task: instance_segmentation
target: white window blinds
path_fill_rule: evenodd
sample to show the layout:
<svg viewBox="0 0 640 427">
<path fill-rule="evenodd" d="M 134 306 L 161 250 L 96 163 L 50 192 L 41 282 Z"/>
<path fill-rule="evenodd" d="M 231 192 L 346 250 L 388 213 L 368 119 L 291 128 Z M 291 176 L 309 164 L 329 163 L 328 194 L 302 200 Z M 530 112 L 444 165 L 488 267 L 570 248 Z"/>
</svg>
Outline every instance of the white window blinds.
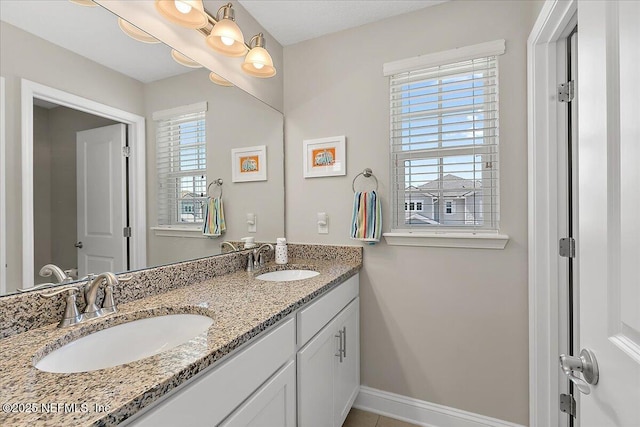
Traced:
<svg viewBox="0 0 640 427">
<path fill-rule="evenodd" d="M 203 103 L 154 114 L 156 122 L 157 166 L 157 205 L 158 225 L 180 225 L 197 224 L 203 222 L 203 205 L 206 199 L 206 140 L 205 121 L 206 103 Z"/>
<path fill-rule="evenodd" d="M 498 69 L 496 56 L 488 56 L 391 74 L 390 79 L 390 96 L 393 229 L 454 230 L 498 230 L 498 138 L 499 132 L 498 109 Z M 424 203 L 422 211 L 410 208 L 415 201 Z"/>
</svg>

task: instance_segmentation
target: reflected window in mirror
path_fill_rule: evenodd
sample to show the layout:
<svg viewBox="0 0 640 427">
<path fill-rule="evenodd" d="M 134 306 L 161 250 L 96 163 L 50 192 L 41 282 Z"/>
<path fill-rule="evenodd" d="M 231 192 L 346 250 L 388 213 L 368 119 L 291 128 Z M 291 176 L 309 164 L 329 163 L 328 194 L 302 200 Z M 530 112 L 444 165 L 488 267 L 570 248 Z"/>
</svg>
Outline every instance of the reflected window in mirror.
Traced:
<svg viewBox="0 0 640 427">
<path fill-rule="evenodd" d="M 207 108 L 207 102 L 172 109 L 154 113 L 153 117 L 156 124 L 156 135 L 158 191 L 158 225 L 191 225 L 198 226 L 203 223 L 204 204 L 206 200 L 206 126 L 205 115 Z"/>
</svg>

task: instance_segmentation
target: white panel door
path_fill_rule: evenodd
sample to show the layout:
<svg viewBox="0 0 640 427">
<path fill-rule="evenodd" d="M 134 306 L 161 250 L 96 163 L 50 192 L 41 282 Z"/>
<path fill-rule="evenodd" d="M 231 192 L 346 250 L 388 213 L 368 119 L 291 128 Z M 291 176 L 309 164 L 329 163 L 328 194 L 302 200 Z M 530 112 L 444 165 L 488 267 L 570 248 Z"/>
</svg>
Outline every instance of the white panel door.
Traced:
<svg viewBox="0 0 640 427">
<path fill-rule="evenodd" d="M 77 132 L 77 212 L 78 242 L 82 242 L 78 252 L 78 273 L 80 278 L 90 273 L 98 274 L 106 271 L 117 272 L 126 270 L 126 238 L 122 237 L 126 219 L 125 188 L 126 183 L 122 148 L 126 141 L 126 126 L 121 123 L 109 126 Z"/>
<path fill-rule="evenodd" d="M 599 384 L 591 386 L 592 394 L 580 396 L 578 417 L 581 427 L 640 427 L 640 79 L 640 1 L 582 1 L 578 7 L 580 39 L 578 60 L 579 80 L 579 223 L 578 248 L 580 283 L 580 347 L 592 349 L 597 359 L 600 373 Z"/>
</svg>

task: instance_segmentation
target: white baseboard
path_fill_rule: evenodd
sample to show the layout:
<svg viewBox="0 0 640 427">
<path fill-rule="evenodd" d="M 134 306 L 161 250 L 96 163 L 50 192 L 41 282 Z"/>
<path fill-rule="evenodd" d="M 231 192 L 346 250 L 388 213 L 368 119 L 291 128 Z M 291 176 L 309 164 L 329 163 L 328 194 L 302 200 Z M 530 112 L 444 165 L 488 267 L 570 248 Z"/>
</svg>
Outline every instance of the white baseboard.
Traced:
<svg viewBox="0 0 640 427">
<path fill-rule="evenodd" d="M 523 427 L 521 425 L 469 412 L 412 398 L 367 387 L 362 385 L 358 396 L 353 407 L 425 427 L 480 427 L 484 426 L 493 427 Z"/>
</svg>

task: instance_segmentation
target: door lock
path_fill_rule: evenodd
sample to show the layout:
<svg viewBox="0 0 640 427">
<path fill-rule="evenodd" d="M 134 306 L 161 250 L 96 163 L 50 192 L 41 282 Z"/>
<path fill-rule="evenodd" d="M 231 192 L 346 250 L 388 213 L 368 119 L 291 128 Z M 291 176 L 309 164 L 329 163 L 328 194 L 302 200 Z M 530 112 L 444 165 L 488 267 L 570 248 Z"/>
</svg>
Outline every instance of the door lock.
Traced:
<svg viewBox="0 0 640 427">
<path fill-rule="evenodd" d="M 579 357 L 562 354 L 559 359 L 560 365 L 564 373 L 577 387 L 580 392 L 586 395 L 590 394 L 591 389 L 589 385 L 594 385 L 598 383 L 599 377 L 599 371 L 595 355 L 590 349 L 582 349 Z M 576 372 L 582 374 L 583 378 L 577 376 Z"/>
</svg>

